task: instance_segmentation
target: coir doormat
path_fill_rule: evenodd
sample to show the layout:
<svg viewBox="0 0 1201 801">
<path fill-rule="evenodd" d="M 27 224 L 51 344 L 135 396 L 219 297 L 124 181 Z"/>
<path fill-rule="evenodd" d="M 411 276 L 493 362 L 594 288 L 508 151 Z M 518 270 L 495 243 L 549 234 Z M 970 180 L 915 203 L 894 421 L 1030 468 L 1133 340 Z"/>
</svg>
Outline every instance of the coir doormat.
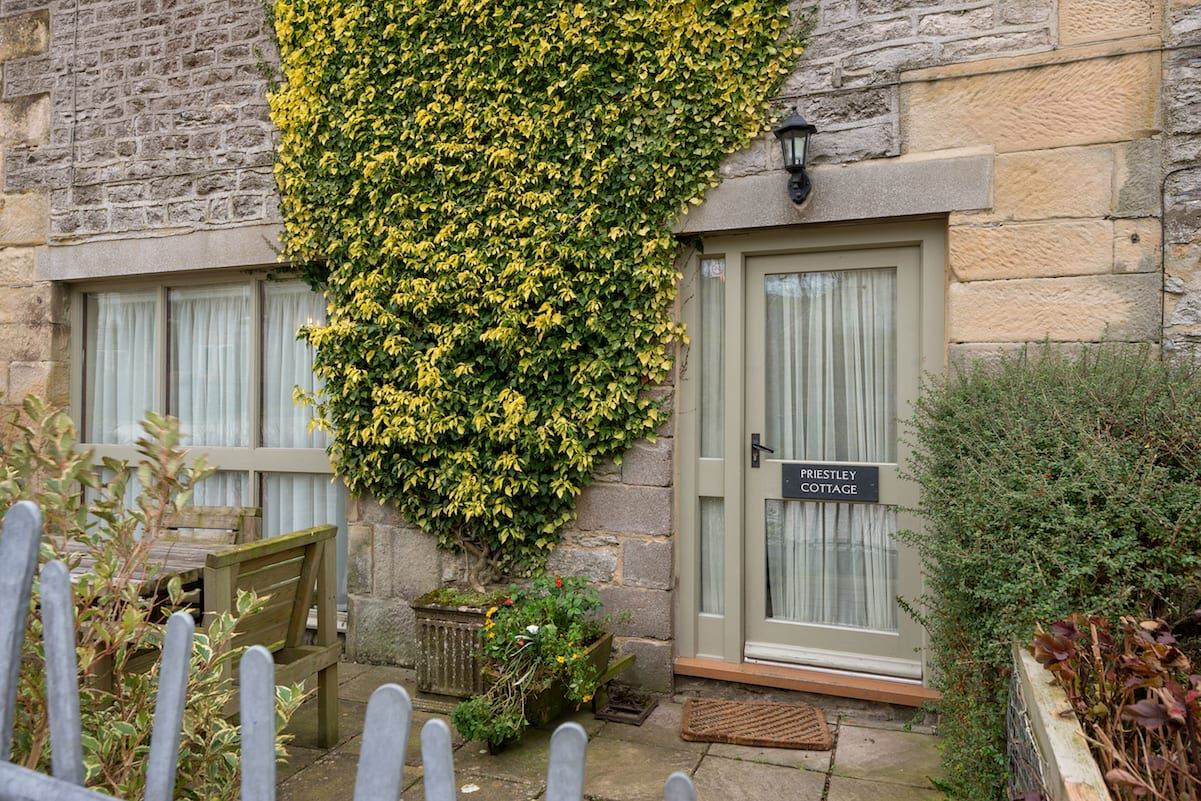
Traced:
<svg viewBox="0 0 1201 801">
<path fill-rule="evenodd" d="M 709 699 L 687 699 L 684 704 L 681 728 L 682 739 L 690 741 L 723 743 L 752 746 L 809 750 L 829 750 L 833 743 L 824 714 L 821 710 L 809 706 L 762 702 L 745 702 Z"/>
</svg>

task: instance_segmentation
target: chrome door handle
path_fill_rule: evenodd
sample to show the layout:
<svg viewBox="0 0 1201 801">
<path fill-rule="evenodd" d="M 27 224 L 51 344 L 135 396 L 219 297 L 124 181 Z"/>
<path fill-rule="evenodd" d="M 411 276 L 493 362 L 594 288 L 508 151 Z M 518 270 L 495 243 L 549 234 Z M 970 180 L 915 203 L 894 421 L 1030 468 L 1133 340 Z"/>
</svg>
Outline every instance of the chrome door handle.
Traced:
<svg viewBox="0 0 1201 801">
<path fill-rule="evenodd" d="M 752 433 L 751 438 L 751 468 L 759 468 L 761 460 L 761 453 L 765 452 L 770 454 L 774 454 L 775 450 L 761 443 L 759 433 Z"/>
</svg>

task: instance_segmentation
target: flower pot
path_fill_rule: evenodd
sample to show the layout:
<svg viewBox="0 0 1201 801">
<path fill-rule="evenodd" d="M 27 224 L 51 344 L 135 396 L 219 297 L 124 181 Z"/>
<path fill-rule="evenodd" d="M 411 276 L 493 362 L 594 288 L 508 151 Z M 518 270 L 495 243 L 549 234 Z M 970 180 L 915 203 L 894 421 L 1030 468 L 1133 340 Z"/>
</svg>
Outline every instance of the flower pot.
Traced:
<svg viewBox="0 0 1201 801">
<path fill-rule="evenodd" d="M 567 697 L 568 688 L 562 681 L 556 681 L 550 686 L 526 699 L 526 719 L 531 725 L 538 726 L 546 725 L 567 713 L 571 703 Z M 583 659 L 599 673 L 603 672 L 608 664 L 612 651 L 613 633 L 606 633 L 586 648 Z M 485 667 L 483 675 L 485 682 L 495 681 L 496 674 Z"/>
<path fill-rule="evenodd" d="M 423 601 L 424 597 L 416 600 L 411 605 L 415 613 L 417 641 L 416 672 L 417 689 L 421 692 L 464 698 L 480 693 L 484 690 L 479 643 L 479 633 L 486 621 L 486 608 L 471 606 L 452 606 Z"/>
</svg>

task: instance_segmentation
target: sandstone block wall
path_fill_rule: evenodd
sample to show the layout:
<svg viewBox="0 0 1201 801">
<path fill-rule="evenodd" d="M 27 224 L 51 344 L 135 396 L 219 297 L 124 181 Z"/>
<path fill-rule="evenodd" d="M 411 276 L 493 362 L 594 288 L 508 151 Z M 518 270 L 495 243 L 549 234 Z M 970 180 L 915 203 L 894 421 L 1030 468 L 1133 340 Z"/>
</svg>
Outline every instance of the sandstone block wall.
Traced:
<svg viewBox="0 0 1201 801">
<path fill-rule="evenodd" d="M 0 197 L 0 409 L 6 410 L 29 394 L 38 394 L 65 405 L 68 391 L 66 309 L 66 292 L 59 286 L 35 280 L 35 265 L 38 254 L 47 242 L 50 203 L 46 191 L 28 187 L 9 186 L 6 181 Z M 52 131 L 50 95 L 5 80 L 0 91 L 0 145 L 4 155 L 0 162 L 0 175 L 7 177 L 12 171 L 13 154 L 47 145 Z M 49 14 L 43 9 L 26 10 L 16 3 L 0 4 L 0 73 L 5 77 L 45 58 L 50 42 Z"/>
</svg>

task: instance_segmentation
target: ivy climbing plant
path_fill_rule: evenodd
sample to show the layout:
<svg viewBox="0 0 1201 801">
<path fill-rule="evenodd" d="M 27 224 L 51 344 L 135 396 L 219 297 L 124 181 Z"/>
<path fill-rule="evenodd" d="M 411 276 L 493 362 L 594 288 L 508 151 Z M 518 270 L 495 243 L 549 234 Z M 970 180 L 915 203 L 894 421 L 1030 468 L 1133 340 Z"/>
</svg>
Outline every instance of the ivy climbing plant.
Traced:
<svg viewBox="0 0 1201 801">
<path fill-rule="evenodd" d="M 316 372 L 324 382 L 318 416 L 334 433 L 331 455 L 350 488 L 396 504 L 407 520 L 475 556 L 484 582 L 490 569 L 519 574 L 540 566 L 598 463 L 653 435 L 668 414 L 651 389 L 670 374 L 670 344 L 683 333 L 671 317 L 678 276 L 672 222 L 714 182 L 719 162 L 765 129 L 767 103 L 800 54 L 799 36 L 785 0 L 276 0 L 274 12 L 284 80 L 271 96 L 272 117 L 281 131 L 276 170 L 285 224 L 285 255 L 328 293 L 329 321 L 303 333 L 316 348 Z"/>
</svg>

